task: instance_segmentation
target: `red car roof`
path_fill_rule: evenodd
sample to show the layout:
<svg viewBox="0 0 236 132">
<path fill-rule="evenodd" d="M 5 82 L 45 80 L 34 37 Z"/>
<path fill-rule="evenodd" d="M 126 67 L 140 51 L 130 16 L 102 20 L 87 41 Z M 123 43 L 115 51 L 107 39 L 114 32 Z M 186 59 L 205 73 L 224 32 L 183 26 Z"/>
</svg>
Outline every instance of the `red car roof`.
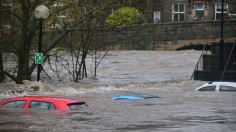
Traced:
<svg viewBox="0 0 236 132">
<path fill-rule="evenodd" d="M 67 105 L 74 104 L 85 104 L 85 102 L 77 99 L 69 98 L 56 97 L 46 96 L 22 96 L 18 97 L 15 97 L 4 100 L 6 101 L 0 102 L 0 106 L 1 105 L 7 102 L 15 100 L 32 100 L 41 101 L 50 102 L 54 102 L 57 104 L 55 104 L 57 109 L 60 110 L 69 110 L 69 106 Z M 28 108 L 28 105 L 27 105 L 24 107 Z"/>
<path fill-rule="evenodd" d="M 30 98 L 33 99 L 31 98 L 39 99 L 43 99 L 41 98 L 48 99 L 58 101 L 66 102 L 67 103 L 71 103 L 81 101 L 77 99 L 67 98 L 58 97 L 44 96 L 23 96 L 23 98 L 26 97 L 26 98 Z"/>
<path fill-rule="evenodd" d="M 77 99 L 69 98 L 58 97 L 46 96 L 23 96 L 19 97 L 15 97 L 15 99 L 40 99 L 49 100 L 53 100 L 57 102 L 63 102 L 67 104 L 76 103 L 80 102 L 83 103 L 85 102 L 82 101 Z"/>
</svg>

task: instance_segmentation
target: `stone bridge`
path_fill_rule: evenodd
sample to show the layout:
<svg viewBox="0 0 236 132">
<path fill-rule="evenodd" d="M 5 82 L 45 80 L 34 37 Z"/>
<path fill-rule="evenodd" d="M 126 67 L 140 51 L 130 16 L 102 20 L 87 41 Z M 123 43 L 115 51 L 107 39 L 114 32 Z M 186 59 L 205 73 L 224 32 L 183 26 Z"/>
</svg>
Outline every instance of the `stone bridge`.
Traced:
<svg viewBox="0 0 236 132">
<path fill-rule="evenodd" d="M 164 23 L 145 25 L 139 25 L 128 27 L 120 27 L 117 29 L 106 32 L 99 33 L 100 39 L 94 40 L 104 44 L 115 41 L 116 45 L 111 45 L 106 48 L 117 50 L 121 49 L 124 50 L 165 50 L 170 50 L 193 49 L 202 49 L 202 46 L 205 44 L 219 43 L 221 35 L 221 21 L 207 21 L 203 22 L 192 22 L 184 23 L 186 22 L 178 23 Z M 225 42 L 232 42 L 236 40 L 236 21 L 224 21 L 223 26 L 223 33 Z"/>
<path fill-rule="evenodd" d="M 122 27 L 116 31 L 113 30 L 103 39 L 104 43 L 112 40 L 118 44 L 110 46 L 110 48 L 115 49 L 121 49 L 128 50 L 126 49 L 135 50 L 178 50 L 191 49 L 202 50 L 204 45 L 207 44 L 207 49 L 211 50 L 211 54 L 204 54 L 201 60 L 203 60 L 202 69 L 198 69 L 199 62 L 195 69 L 192 77 L 196 80 L 214 81 L 221 80 L 236 81 L 236 56 L 235 52 L 236 32 L 236 21 L 226 22 L 226 20 L 223 24 L 223 34 L 225 43 L 223 49 L 225 53 L 220 55 L 219 50 L 219 46 L 221 34 L 221 21 L 209 21 L 205 22 L 201 22 L 179 23 L 170 23 L 151 25 L 143 25 L 128 27 L 129 28 Z M 222 61 L 219 59 L 223 57 Z"/>
</svg>

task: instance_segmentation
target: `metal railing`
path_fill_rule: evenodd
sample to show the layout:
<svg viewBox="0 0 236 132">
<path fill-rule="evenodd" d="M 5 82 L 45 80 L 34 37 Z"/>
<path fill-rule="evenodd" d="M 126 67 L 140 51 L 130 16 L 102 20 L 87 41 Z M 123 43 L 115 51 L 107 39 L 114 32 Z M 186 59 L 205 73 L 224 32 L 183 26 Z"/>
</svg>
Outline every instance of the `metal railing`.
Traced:
<svg viewBox="0 0 236 132">
<path fill-rule="evenodd" d="M 195 67 L 193 72 L 191 76 L 191 79 L 194 79 L 194 75 L 195 71 L 198 71 L 200 62 L 202 58 L 203 55 L 206 54 L 207 54 L 206 47 L 207 47 L 207 43 L 206 43 L 203 48 L 200 56 Z M 205 53 L 204 54 L 204 52 L 205 52 Z"/>
<path fill-rule="evenodd" d="M 233 52 L 235 49 L 236 40 L 232 46 L 230 53 L 225 66 L 221 76 L 221 79 L 220 80 L 222 81 L 225 75 L 226 71 L 228 67 L 228 65 L 233 54 Z"/>
</svg>

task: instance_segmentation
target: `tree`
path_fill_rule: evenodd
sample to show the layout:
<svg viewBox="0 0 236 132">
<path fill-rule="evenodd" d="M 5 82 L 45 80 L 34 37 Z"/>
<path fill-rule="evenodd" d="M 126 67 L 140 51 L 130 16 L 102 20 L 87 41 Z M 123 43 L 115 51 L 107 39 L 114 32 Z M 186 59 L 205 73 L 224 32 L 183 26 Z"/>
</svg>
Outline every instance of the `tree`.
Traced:
<svg viewBox="0 0 236 132">
<path fill-rule="evenodd" d="M 98 2 L 91 0 L 92 1 L 87 0 L 89 1 L 83 1 L 80 6 L 72 10 L 77 13 L 78 26 L 74 26 L 77 28 L 71 30 L 70 32 L 70 36 L 65 37 L 64 41 L 65 41 L 64 47 L 66 51 L 64 51 L 64 54 L 70 55 L 66 59 L 64 55 L 60 55 L 60 53 L 54 52 L 48 60 L 49 64 L 54 64 L 50 66 L 51 70 L 55 71 L 57 76 L 59 80 L 64 80 L 62 79 L 68 76 L 69 76 L 71 80 L 77 82 L 82 79 L 86 77 L 87 77 L 87 66 L 86 59 L 88 55 L 89 54 L 95 51 L 96 53 L 97 48 L 95 47 L 93 42 L 90 41 L 93 37 L 95 31 L 99 26 L 99 24 L 104 23 L 103 20 L 102 16 L 106 12 L 104 12 L 109 5 L 115 1 L 111 1 L 102 3 L 103 2 L 97 3 Z M 99 63 L 95 62 L 96 64 L 95 68 L 97 67 Z M 62 70 L 67 71 L 67 73 L 63 72 L 62 71 Z M 97 58 L 96 54 L 94 58 Z"/>
<path fill-rule="evenodd" d="M 137 20 L 140 15 L 139 11 L 135 8 L 125 7 L 123 7 L 119 9 L 114 12 L 114 13 L 107 17 L 106 22 L 108 25 L 119 26 L 131 25 L 136 24 Z"/>
<path fill-rule="evenodd" d="M 10 26 L 11 33 L 9 35 L 5 35 L 6 39 L 7 37 L 10 39 L 3 40 L 7 43 L 6 44 L 10 43 L 12 47 L 10 52 L 7 48 L 2 48 L 1 53 L 5 53 L 11 52 L 15 54 L 17 58 L 16 74 L 6 71 L 0 72 L 1 76 L 4 74 L 8 76 L 13 80 L 17 82 L 15 83 L 21 84 L 24 79 L 30 80 L 31 76 L 31 74 L 36 65 L 30 61 L 30 55 L 32 48 L 34 44 L 35 32 L 38 28 L 36 21 L 33 14 L 33 11 L 37 5 L 41 4 L 43 4 L 38 1 L 25 0 L 23 1 L 11 0 L 8 0 L 4 1 L 0 1 L 2 2 L 1 6 L 5 4 L 10 5 L 11 10 L 1 10 L 1 14 L 5 13 L 7 12 L 10 16 L 11 21 Z M 46 1 L 46 5 L 50 6 L 55 0 L 53 1 Z M 60 38 L 54 38 L 58 40 L 53 40 L 53 42 L 57 42 Z M 2 66 L 3 62 L 1 60 L 0 62 L 0 66 Z M 1 55 L 0 57 L 2 57 L 2 54 Z M 3 67 L 0 67 L 1 68 L 3 69 Z M 3 32 L 3 30 L 0 31 Z M 9 37 L 12 36 L 14 37 Z"/>
<path fill-rule="evenodd" d="M 38 21 L 34 18 L 33 11 L 37 5 L 44 4 L 52 9 L 55 5 L 55 0 L 36 1 L 28 0 L 24 0 L 20 1 L 16 0 L 2 0 L 1 2 L 5 2 L 10 3 L 12 9 L 8 10 L 1 10 L 1 14 L 6 12 L 10 14 L 11 18 L 11 33 L 5 37 L 10 39 L 4 40 L 4 44 L 6 41 L 6 48 L 8 43 L 10 43 L 12 47 L 10 50 L 0 47 L 1 50 L 0 55 L 0 78 L 4 74 L 8 76 L 17 83 L 22 84 L 24 79 L 31 80 L 31 75 L 37 65 L 34 62 L 32 55 L 36 50 L 37 41 Z M 46 36 L 43 42 L 48 44 L 43 44 L 43 52 L 46 56 L 45 61 L 48 57 L 50 51 L 59 44 L 60 41 L 63 40 L 66 35 L 74 29 L 79 28 L 83 30 L 81 39 L 79 39 L 78 46 L 78 53 L 82 52 L 82 59 L 79 64 L 79 69 L 77 78 L 82 74 L 81 78 L 86 77 L 86 70 L 85 59 L 87 55 L 90 48 L 90 39 L 92 34 L 91 29 L 97 26 L 98 22 L 102 22 L 102 17 L 101 17 L 106 9 L 112 3 L 116 3 L 118 0 L 111 1 L 105 0 L 99 3 L 95 0 L 66 0 L 62 1 L 64 6 L 52 11 L 50 16 L 45 22 L 47 27 L 47 31 L 51 32 L 51 38 L 45 41 Z M 13 66 L 14 70 L 10 71 L 3 70 L 2 53 L 13 53 L 17 57 L 16 66 Z M 52 26 L 55 19 L 56 18 L 60 17 L 62 11 L 65 11 L 68 16 L 68 21 L 61 22 L 65 25 L 70 25 L 70 28 L 66 27 L 62 29 L 59 29 L 55 36 L 54 32 L 56 31 L 49 30 Z M 96 4 L 100 6 L 96 8 Z"/>
</svg>

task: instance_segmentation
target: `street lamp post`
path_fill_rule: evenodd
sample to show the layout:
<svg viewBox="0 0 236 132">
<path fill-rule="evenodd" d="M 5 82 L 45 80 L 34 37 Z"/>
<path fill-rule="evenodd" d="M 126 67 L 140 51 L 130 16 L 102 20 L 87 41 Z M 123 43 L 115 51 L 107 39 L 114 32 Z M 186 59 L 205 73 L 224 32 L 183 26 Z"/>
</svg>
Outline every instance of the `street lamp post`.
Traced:
<svg viewBox="0 0 236 132">
<path fill-rule="evenodd" d="M 49 9 L 44 5 L 40 5 L 36 7 L 34 12 L 35 18 L 39 20 L 39 40 L 38 49 L 38 53 L 36 53 L 35 58 L 35 63 L 38 64 L 37 75 L 37 81 L 41 80 L 40 79 L 41 63 L 42 65 L 43 60 L 42 47 L 41 49 L 42 45 L 42 24 L 43 26 L 42 22 L 43 20 L 48 18 L 49 14 Z"/>
<path fill-rule="evenodd" d="M 222 0 L 221 7 L 221 37 L 219 47 L 219 69 L 221 72 L 224 68 L 224 37 L 223 30 L 224 16 L 224 0 Z"/>
</svg>

